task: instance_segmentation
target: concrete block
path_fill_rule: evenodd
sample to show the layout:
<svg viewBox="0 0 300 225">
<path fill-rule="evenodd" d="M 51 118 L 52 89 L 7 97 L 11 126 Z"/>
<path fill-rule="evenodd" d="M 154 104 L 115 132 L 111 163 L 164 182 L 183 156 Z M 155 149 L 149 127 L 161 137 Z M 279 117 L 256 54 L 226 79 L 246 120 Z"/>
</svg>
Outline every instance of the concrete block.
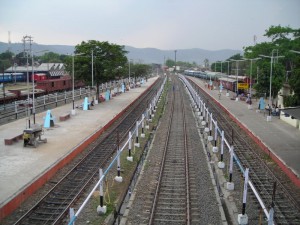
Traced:
<svg viewBox="0 0 300 225">
<path fill-rule="evenodd" d="M 224 169 L 225 167 L 225 163 L 220 161 L 219 163 L 218 161 L 218 168 L 220 169 Z"/>
<path fill-rule="evenodd" d="M 97 211 L 98 215 L 104 215 L 107 211 L 107 207 L 105 206 L 101 207 L 100 204 L 97 208 Z"/>
<path fill-rule="evenodd" d="M 216 146 L 215 145 L 212 149 L 213 153 L 217 153 L 218 151 L 218 147 Z"/>
<path fill-rule="evenodd" d="M 242 214 L 238 214 L 238 224 L 241 225 L 247 225 L 248 223 L 248 217 L 245 213 L 244 215 Z"/>
<path fill-rule="evenodd" d="M 234 190 L 234 183 L 232 182 L 227 182 L 226 185 L 226 189 L 230 191 L 233 190 Z"/>
<path fill-rule="evenodd" d="M 124 179 L 120 176 L 116 176 L 114 179 L 116 180 L 114 181 L 121 183 L 123 180 Z"/>
</svg>

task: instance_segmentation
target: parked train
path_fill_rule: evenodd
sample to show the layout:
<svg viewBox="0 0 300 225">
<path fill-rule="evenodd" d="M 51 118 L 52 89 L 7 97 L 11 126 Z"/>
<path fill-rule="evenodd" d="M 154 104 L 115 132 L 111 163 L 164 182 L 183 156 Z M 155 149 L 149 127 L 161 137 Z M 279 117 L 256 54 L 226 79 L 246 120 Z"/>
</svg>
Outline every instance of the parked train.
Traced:
<svg viewBox="0 0 300 225">
<path fill-rule="evenodd" d="M 1 73 L 0 76 L 0 83 L 6 83 L 21 82 L 25 82 L 27 80 L 27 76 L 23 73 Z"/>
<path fill-rule="evenodd" d="M 27 73 L 1 73 L 0 76 L 0 83 L 11 83 L 22 82 L 26 82 L 27 80 Z M 31 81 L 32 83 L 32 79 L 34 79 L 35 82 L 41 80 L 45 80 L 47 79 L 47 75 L 44 73 L 34 73 L 33 78 L 30 74 L 28 78 L 30 83 Z"/>
<path fill-rule="evenodd" d="M 184 73 L 185 75 L 190 76 L 196 77 L 201 79 L 208 80 L 212 82 L 214 86 L 220 87 L 221 86 L 223 90 L 228 90 L 234 92 L 236 92 L 237 87 L 238 88 L 238 92 L 239 94 L 247 92 L 250 84 L 250 80 L 248 77 L 244 76 L 227 75 L 216 72 L 207 71 L 203 72 L 204 71 L 185 70 Z M 256 81 L 252 80 L 252 85 L 254 81 L 255 82 Z"/>
<path fill-rule="evenodd" d="M 65 76 L 59 79 L 38 80 L 36 82 L 35 90 L 39 89 L 40 90 L 35 92 L 35 96 L 40 96 L 46 94 L 68 90 L 72 90 L 73 86 L 72 80 L 70 76 Z M 21 100 L 25 100 L 27 97 L 27 93 L 25 93 L 20 90 L 10 90 L 8 91 L 12 94 L 7 94 L 4 96 L 0 95 L 0 104 L 14 102 L 12 101 Z M 86 86 L 85 85 L 83 81 L 75 81 L 74 84 L 74 88 L 78 88 Z"/>
<path fill-rule="evenodd" d="M 70 76 L 65 76 L 58 79 L 40 80 L 36 82 L 36 89 L 40 89 L 44 91 L 46 93 L 57 92 L 67 90 L 71 90 L 73 87 L 72 80 Z M 74 84 L 74 88 L 84 87 L 85 86 L 84 82 L 80 81 L 75 81 Z"/>
</svg>

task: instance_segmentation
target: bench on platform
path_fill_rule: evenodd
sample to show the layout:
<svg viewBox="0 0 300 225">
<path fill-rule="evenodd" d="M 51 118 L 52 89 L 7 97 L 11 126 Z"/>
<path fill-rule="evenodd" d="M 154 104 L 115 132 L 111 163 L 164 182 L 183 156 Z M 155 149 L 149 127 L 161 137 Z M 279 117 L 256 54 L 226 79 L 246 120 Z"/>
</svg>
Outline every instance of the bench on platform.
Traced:
<svg viewBox="0 0 300 225">
<path fill-rule="evenodd" d="M 67 121 L 65 120 L 70 119 L 70 113 L 66 113 L 64 114 L 59 116 L 59 120 L 62 121 Z"/>
<path fill-rule="evenodd" d="M 23 139 L 23 134 L 19 134 L 21 135 L 18 135 L 12 138 L 8 139 L 4 139 L 5 146 L 6 145 L 11 145 L 15 142 L 19 142 L 18 141 Z"/>
</svg>

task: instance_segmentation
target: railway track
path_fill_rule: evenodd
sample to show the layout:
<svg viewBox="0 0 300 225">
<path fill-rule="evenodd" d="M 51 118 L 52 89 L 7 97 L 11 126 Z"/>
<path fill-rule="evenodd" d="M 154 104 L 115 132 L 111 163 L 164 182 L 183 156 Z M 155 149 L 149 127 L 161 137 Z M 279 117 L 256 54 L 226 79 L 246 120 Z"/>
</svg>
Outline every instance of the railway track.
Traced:
<svg viewBox="0 0 300 225">
<path fill-rule="evenodd" d="M 173 224 L 179 224 L 190 223 L 190 212 L 189 179 L 188 156 L 186 127 L 184 110 L 182 96 L 179 92 L 173 92 L 171 114 L 171 118 L 167 133 L 167 139 L 165 143 L 164 152 L 161 164 L 161 168 L 156 191 L 154 198 L 150 220 L 150 224 L 164 224 L 170 222 Z"/>
<path fill-rule="evenodd" d="M 221 224 L 219 214 L 215 213 L 215 218 L 212 220 L 208 219 L 212 213 L 219 210 L 211 210 L 210 213 L 205 210 L 205 201 L 209 202 L 213 205 L 216 205 L 216 196 L 206 195 L 210 197 L 206 199 L 203 195 L 207 187 L 211 188 L 211 182 L 207 185 L 205 179 L 199 181 L 200 178 L 203 178 L 201 174 L 206 172 L 206 170 L 199 170 L 199 158 L 197 157 L 200 149 L 196 147 L 195 140 L 199 140 L 199 135 L 197 138 L 197 132 L 193 132 L 191 128 L 191 124 L 195 124 L 195 120 L 191 112 L 191 109 L 186 95 L 183 90 L 181 82 L 174 76 L 173 90 L 170 101 L 171 107 L 167 128 L 163 151 L 158 174 L 157 182 L 152 201 L 152 205 L 149 211 L 149 224 Z M 202 160 L 206 160 L 204 156 Z"/>
<path fill-rule="evenodd" d="M 98 169 L 104 165 L 109 160 L 111 155 L 115 152 L 118 144 L 117 140 L 121 141 L 128 136 L 127 133 L 134 126 L 136 121 L 145 110 L 148 105 L 148 103 L 153 97 L 162 83 L 162 79 L 158 79 L 160 80 L 152 87 L 150 91 L 136 101 L 136 103 L 128 110 L 124 116 L 111 127 L 105 136 L 99 137 L 103 140 L 96 146 L 75 166 L 34 206 L 18 220 L 15 224 L 26 224 L 30 225 L 39 224 L 60 224 L 66 215 L 70 206 L 76 202 L 88 187 L 91 182 L 98 174 Z"/>
<path fill-rule="evenodd" d="M 232 121 L 226 113 L 212 100 L 210 96 L 203 91 L 194 83 L 192 83 L 194 88 L 208 107 L 210 112 L 212 112 L 221 130 L 224 130 L 226 139 L 233 144 L 235 153 L 239 159 L 244 169 L 246 168 L 250 168 L 250 178 L 267 208 L 271 206 L 273 199 L 275 214 L 275 223 L 280 224 L 293 225 L 300 224 L 300 193 L 299 189 L 295 187 L 291 181 L 279 171 L 275 164 L 269 161 L 266 155 L 254 142 L 234 121 Z M 252 192 L 251 193 L 252 198 L 251 200 L 252 204 L 248 204 L 247 213 L 250 219 L 249 222 L 258 224 L 258 212 L 260 207 Z M 274 182 L 276 182 L 276 193 L 275 198 L 272 196 L 274 187 Z M 234 182 L 243 182 L 242 178 L 238 176 L 235 176 L 238 181 Z M 236 167 L 236 172 L 240 173 L 240 172 Z M 240 201 L 240 210 L 242 207 Z"/>
</svg>

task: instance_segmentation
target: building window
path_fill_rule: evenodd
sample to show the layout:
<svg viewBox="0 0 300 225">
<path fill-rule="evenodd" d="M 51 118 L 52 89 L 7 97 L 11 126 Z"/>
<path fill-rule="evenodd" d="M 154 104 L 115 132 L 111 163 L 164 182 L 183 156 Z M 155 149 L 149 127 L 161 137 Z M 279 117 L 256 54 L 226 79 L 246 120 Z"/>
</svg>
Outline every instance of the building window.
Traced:
<svg viewBox="0 0 300 225">
<path fill-rule="evenodd" d="M 53 88 L 54 86 L 54 82 L 51 82 L 52 86 Z"/>
</svg>

